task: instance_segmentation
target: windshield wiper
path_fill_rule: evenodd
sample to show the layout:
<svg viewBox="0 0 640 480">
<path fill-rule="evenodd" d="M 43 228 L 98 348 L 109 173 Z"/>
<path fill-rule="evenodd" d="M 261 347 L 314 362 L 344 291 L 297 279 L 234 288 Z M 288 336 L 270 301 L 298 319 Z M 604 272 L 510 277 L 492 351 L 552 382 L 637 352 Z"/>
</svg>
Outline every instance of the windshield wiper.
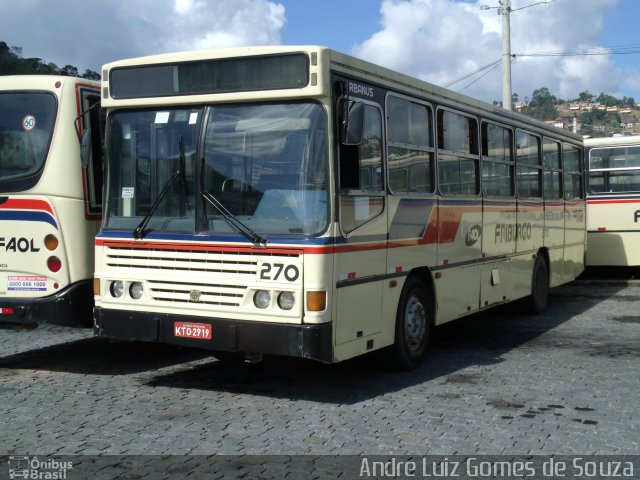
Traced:
<svg viewBox="0 0 640 480">
<path fill-rule="evenodd" d="M 147 232 L 146 228 L 161 201 L 169 190 L 170 187 L 178 177 L 182 178 L 183 182 L 186 181 L 185 176 L 185 168 L 186 163 L 184 147 L 184 140 L 182 135 L 180 135 L 179 144 L 179 169 L 172 174 L 158 195 L 147 214 L 133 231 L 132 233 L 135 239 L 143 239 Z"/>
<path fill-rule="evenodd" d="M 203 191 L 201 194 L 205 200 L 206 200 L 223 216 L 226 221 L 234 227 L 241 233 L 258 246 L 266 246 L 267 240 L 258 234 L 234 216 L 217 198 L 207 191 Z"/>
</svg>

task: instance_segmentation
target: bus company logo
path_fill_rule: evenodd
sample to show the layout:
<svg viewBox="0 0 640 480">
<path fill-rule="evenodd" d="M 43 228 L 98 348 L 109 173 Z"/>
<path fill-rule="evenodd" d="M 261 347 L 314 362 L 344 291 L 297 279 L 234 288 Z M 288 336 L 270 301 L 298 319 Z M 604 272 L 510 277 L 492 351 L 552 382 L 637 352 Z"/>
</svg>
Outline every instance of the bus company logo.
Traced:
<svg viewBox="0 0 640 480">
<path fill-rule="evenodd" d="M 33 238 L 19 237 L 0 237 L 0 248 L 3 248 L 7 251 L 19 252 L 23 253 L 30 252 L 36 252 L 40 251 L 40 248 L 36 247 Z"/>
<path fill-rule="evenodd" d="M 18 478 L 43 480 L 47 479 L 56 480 L 66 479 L 68 471 L 72 470 L 73 466 L 72 462 L 66 461 L 59 461 L 55 459 L 40 460 L 36 457 L 30 458 L 27 456 L 10 456 L 8 460 L 9 476 L 10 479 L 20 479 Z"/>
<path fill-rule="evenodd" d="M 191 290 L 189 294 L 189 301 L 192 302 L 196 302 L 194 303 L 200 302 L 201 294 L 202 293 L 198 290 Z"/>
<path fill-rule="evenodd" d="M 465 236 L 465 242 L 466 246 L 470 247 L 474 245 L 481 238 L 482 232 L 482 227 L 479 225 L 474 225 L 470 227 Z"/>
</svg>

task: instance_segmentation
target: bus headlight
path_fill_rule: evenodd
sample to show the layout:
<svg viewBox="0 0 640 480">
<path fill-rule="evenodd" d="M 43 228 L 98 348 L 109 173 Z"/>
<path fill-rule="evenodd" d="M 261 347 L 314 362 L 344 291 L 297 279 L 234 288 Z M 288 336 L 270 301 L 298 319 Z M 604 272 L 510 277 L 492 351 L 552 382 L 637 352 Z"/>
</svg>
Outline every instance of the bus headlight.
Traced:
<svg viewBox="0 0 640 480">
<path fill-rule="evenodd" d="M 282 310 L 290 310 L 294 307 L 295 303 L 295 298 L 293 292 L 282 292 L 278 295 L 277 302 L 279 306 Z"/>
<path fill-rule="evenodd" d="M 111 295 L 115 298 L 121 298 L 124 292 L 124 285 L 122 281 L 112 281 L 109 288 Z"/>
<path fill-rule="evenodd" d="M 269 292 L 264 290 L 258 290 L 254 295 L 253 299 L 255 307 L 262 309 L 266 309 L 270 305 L 271 301 L 271 296 Z"/>
<path fill-rule="evenodd" d="M 131 297 L 131 298 L 136 299 L 136 300 L 141 298 L 143 294 L 143 287 L 142 283 L 138 282 L 132 282 L 129 288 L 129 293 Z"/>
</svg>

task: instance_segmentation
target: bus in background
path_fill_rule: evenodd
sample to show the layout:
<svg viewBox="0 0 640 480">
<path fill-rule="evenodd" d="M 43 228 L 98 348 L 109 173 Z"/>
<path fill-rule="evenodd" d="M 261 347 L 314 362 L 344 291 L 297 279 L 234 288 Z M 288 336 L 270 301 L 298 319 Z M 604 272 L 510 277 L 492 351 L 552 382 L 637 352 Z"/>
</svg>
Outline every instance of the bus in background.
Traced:
<svg viewBox="0 0 640 480">
<path fill-rule="evenodd" d="M 634 267 L 640 266 L 640 136 L 624 136 L 620 137 L 592 138 L 584 140 L 587 159 L 588 183 L 587 206 L 587 243 L 586 266 L 599 266 Z"/>
<path fill-rule="evenodd" d="M 47 323 L 75 326 L 91 326 L 92 320 L 93 246 L 101 217 L 102 151 L 99 104 L 100 98 L 99 83 L 79 78 L 41 75 L 37 76 L 0 76 L 0 324 L 14 324 L 28 326 Z M 85 139 L 87 166 L 81 163 L 81 140 L 86 131 Z"/>
<path fill-rule="evenodd" d="M 103 66 L 102 105 L 107 111 L 105 205 L 103 223 L 96 239 L 95 334 L 101 337 L 169 343 L 242 354 L 251 362 L 271 353 L 334 362 L 386 348 L 391 362 L 402 368 L 415 368 L 425 355 L 431 327 L 523 297 L 532 311 L 541 312 L 546 306 L 549 288 L 572 280 L 583 271 L 586 237 L 582 138 L 570 133 L 323 47 L 257 47 L 163 55 L 120 61 Z"/>
</svg>

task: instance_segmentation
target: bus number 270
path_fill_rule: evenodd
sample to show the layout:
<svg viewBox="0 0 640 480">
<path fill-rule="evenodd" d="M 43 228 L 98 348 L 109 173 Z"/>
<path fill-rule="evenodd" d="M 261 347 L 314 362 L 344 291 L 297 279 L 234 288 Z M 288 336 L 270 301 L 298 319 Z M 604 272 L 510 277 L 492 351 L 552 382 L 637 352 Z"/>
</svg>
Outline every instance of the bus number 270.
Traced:
<svg viewBox="0 0 640 480">
<path fill-rule="evenodd" d="M 269 281 L 277 281 L 283 276 L 288 282 L 295 282 L 299 277 L 299 270 L 297 266 L 293 265 L 287 265 L 280 263 L 262 263 L 259 268 L 259 279 Z"/>
</svg>

